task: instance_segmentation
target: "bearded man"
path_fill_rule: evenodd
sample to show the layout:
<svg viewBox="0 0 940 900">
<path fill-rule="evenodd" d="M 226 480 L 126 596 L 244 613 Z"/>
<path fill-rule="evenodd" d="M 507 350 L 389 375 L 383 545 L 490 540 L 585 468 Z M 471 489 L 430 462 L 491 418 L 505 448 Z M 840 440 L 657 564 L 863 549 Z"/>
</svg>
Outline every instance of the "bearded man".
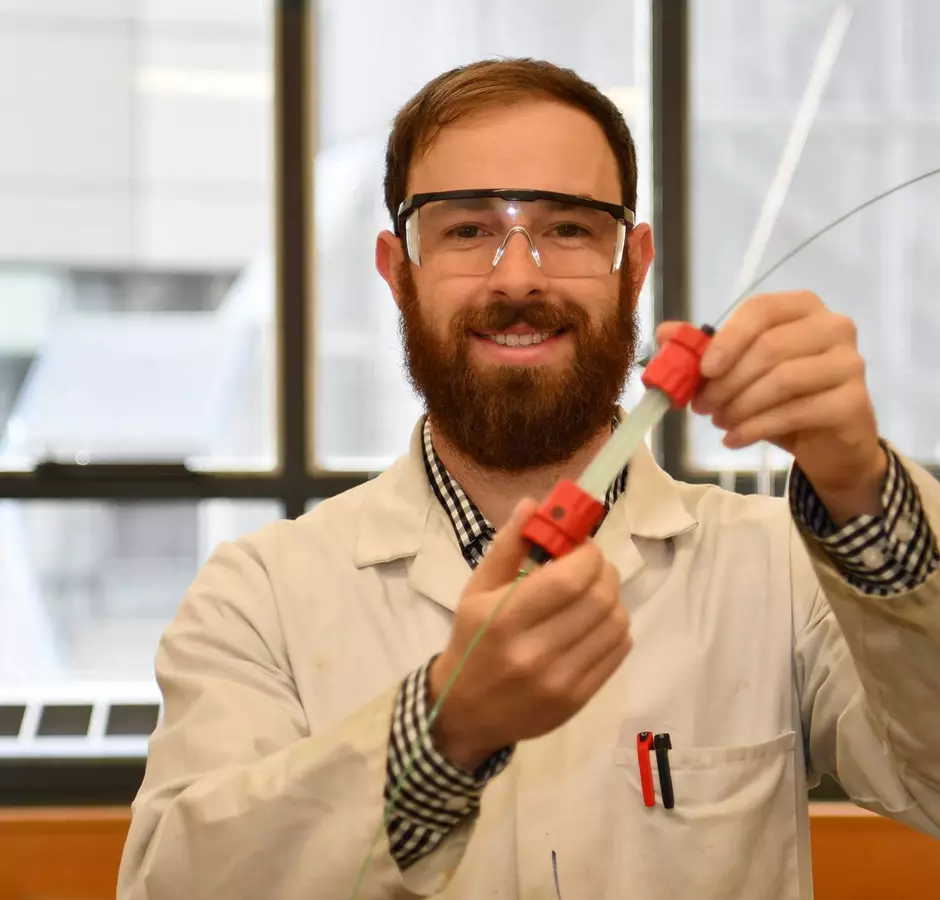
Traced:
<svg viewBox="0 0 940 900">
<path fill-rule="evenodd" d="M 940 485 L 879 436 L 852 324 L 806 290 L 751 297 L 717 333 L 701 363 L 706 382 L 692 407 L 724 430 L 730 448 L 769 440 L 794 455 L 787 499 L 744 497 L 709 486 L 676 483 L 642 446 L 609 487 L 604 518 L 591 540 L 518 581 L 525 522 L 559 479 L 576 479 L 627 415 L 617 404 L 634 360 L 637 298 L 654 255 L 651 229 L 635 220 L 637 169 L 630 131 L 613 103 L 573 72 L 529 59 L 470 64 L 437 77 L 400 110 L 389 138 L 384 192 L 393 227 L 377 237 L 376 264 L 399 308 L 408 373 L 426 405 L 408 454 L 375 480 L 318 505 L 314 511 L 221 547 L 200 573 L 161 643 L 156 665 L 166 713 L 154 736 L 125 851 L 119 891 L 120 900 L 323 900 L 438 897 L 454 900 L 552 898 L 557 874 L 565 898 L 807 899 L 812 895 L 807 787 L 829 772 L 858 804 L 940 837 L 940 588 L 936 532 L 940 519 Z M 678 323 L 663 323 L 657 337 L 667 341 Z"/>
</svg>

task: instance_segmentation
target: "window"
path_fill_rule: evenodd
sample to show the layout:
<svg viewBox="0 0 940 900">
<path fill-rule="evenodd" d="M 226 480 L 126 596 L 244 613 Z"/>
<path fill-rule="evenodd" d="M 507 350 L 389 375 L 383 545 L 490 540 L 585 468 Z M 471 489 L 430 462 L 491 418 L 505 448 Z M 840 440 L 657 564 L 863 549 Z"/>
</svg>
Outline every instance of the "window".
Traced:
<svg viewBox="0 0 940 900">
<path fill-rule="evenodd" d="M 272 383 L 272 102 L 270 2 L 155 2 L 8 0 L 0 5 L 0 108 L 5 134 L 0 146 L 0 469 L 27 469 L 44 462 L 175 461 L 197 468 L 272 468 L 275 458 Z"/>
<path fill-rule="evenodd" d="M 316 288 L 316 460 L 324 469 L 376 471 L 404 452 L 420 408 L 402 372 L 396 308 L 373 263 L 375 235 L 389 224 L 382 197 L 385 144 L 393 115 L 426 81 L 452 67 L 481 58 L 497 56 L 531 56 L 570 66 L 607 92 L 622 108 L 637 142 L 639 173 L 638 220 L 649 221 L 653 210 L 650 141 L 650 43 L 649 0 L 603 0 L 579 5 L 563 0 L 482 0 L 468 5 L 415 0 L 394 4 L 353 0 L 323 0 L 316 6 L 316 132 L 318 140 L 315 175 Z M 644 334 L 651 334 L 652 302 L 648 288 L 641 299 Z"/>
<path fill-rule="evenodd" d="M 20 501 L 0 500 L 0 691 L 0 709 L 12 710 L 23 704 L 24 714 L 16 730 L 0 731 L 0 756 L 55 755 L 63 749 L 77 755 L 109 754 L 109 741 L 92 727 L 97 717 L 107 719 L 116 707 L 153 705 L 160 702 L 152 671 L 158 640 L 202 564 L 220 542 L 234 539 L 283 515 L 279 505 L 270 501 L 134 502 Z M 57 747 L 48 740 L 65 733 L 39 731 L 43 718 L 59 708 L 90 710 L 84 726 L 66 734 L 72 743 Z M 145 753 L 144 732 L 133 749 Z"/>
<path fill-rule="evenodd" d="M 689 231 L 692 243 L 692 320 L 708 322 L 728 305 L 742 283 L 759 274 L 816 230 L 874 195 L 936 166 L 940 132 L 940 68 L 934 38 L 940 28 L 940 7 L 931 0 L 900 0 L 894 4 L 826 2 L 755 3 L 751 0 L 714 0 L 691 4 L 691 189 Z M 760 290 L 811 289 L 830 306 L 855 318 L 882 433 L 906 452 L 925 462 L 935 462 L 940 454 L 940 359 L 931 345 L 940 323 L 934 288 L 940 275 L 940 247 L 931 212 L 940 204 L 940 178 L 908 188 L 846 222 L 781 268 Z M 755 468 L 762 450 L 727 451 L 707 420 L 692 417 L 687 462 L 702 469 Z M 773 452 L 771 461 L 782 466 L 785 455 Z"/>
<path fill-rule="evenodd" d="M 220 542 L 234 539 L 279 517 L 278 505 L 265 501 L 140 502 L 0 501 L 0 544 L 4 548 L 0 570 L 4 614 L 14 616 L 0 631 L 0 682 L 38 683 L 65 677 L 98 681 L 109 678 L 151 681 L 156 641 L 202 564 Z"/>
<path fill-rule="evenodd" d="M 275 402 L 273 0 L 0 0 L 0 397 L 0 757 L 110 754 L 108 736 L 136 735 L 136 744 L 116 744 L 119 755 L 142 756 L 156 692 L 152 671 L 157 640 L 213 547 L 285 514 L 278 487 L 246 486 L 250 473 L 267 478 L 277 461 Z M 189 470 L 245 473 L 238 501 L 212 495 L 230 489 L 220 481 L 194 490 Z M 129 486 L 146 483 L 148 463 L 171 473 L 137 499 Z M 93 473 L 90 480 L 48 478 L 48 463 Z"/>
</svg>

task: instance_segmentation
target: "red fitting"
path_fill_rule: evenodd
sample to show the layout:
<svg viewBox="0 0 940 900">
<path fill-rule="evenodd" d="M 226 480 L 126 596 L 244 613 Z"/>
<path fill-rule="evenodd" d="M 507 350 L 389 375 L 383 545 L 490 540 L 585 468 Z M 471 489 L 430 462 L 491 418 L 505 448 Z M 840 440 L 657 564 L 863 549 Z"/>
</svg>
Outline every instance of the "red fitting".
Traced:
<svg viewBox="0 0 940 900">
<path fill-rule="evenodd" d="M 682 324 L 675 334 L 652 359 L 643 372 L 641 380 L 645 387 L 658 389 L 669 398 L 671 406 L 676 409 L 684 408 L 698 391 L 703 380 L 700 369 L 701 359 L 712 338 L 713 330 L 708 325 L 700 329 L 688 324 Z"/>
<path fill-rule="evenodd" d="M 547 498 L 532 516 L 522 531 L 522 536 L 536 546 L 540 548 L 551 558 L 561 557 L 586 540 L 604 516 L 605 506 L 570 480 L 562 480 L 557 483 Z"/>
</svg>

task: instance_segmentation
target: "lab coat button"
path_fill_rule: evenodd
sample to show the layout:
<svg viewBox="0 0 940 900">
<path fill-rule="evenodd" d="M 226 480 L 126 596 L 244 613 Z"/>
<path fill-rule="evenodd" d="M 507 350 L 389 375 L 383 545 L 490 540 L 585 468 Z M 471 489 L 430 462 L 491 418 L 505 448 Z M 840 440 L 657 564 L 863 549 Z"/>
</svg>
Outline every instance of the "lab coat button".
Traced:
<svg viewBox="0 0 940 900">
<path fill-rule="evenodd" d="M 862 563 L 869 569 L 874 570 L 882 567 L 885 561 L 884 556 L 881 551 L 874 547 L 870 547 L 863 551 L 861 558 Z"/>
</svg>

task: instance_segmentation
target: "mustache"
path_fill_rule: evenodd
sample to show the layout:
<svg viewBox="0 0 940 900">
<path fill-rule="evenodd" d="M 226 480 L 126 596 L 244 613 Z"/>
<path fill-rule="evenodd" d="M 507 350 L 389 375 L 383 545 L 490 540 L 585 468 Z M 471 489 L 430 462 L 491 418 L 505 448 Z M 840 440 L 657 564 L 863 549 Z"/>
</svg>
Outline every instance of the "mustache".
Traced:
<svg viewBox="0 0 940 900">
<path fill-rule="evenodd" d="M 525 304 L 509 303 L 497 300 L 492 302 L 482 309 L 468 311 L 461 316 L 461 320 L 458 324 L 461 330 L 482 331 L 501 331 L 516 325 L 527 325 L 540 331 L 556 331 L 564 329 L 578 330 L 587 324 L 587 317 L 584 311 L 570 303 L 560 308 L 545 301 L 535 301 Z"/>
</svg>

